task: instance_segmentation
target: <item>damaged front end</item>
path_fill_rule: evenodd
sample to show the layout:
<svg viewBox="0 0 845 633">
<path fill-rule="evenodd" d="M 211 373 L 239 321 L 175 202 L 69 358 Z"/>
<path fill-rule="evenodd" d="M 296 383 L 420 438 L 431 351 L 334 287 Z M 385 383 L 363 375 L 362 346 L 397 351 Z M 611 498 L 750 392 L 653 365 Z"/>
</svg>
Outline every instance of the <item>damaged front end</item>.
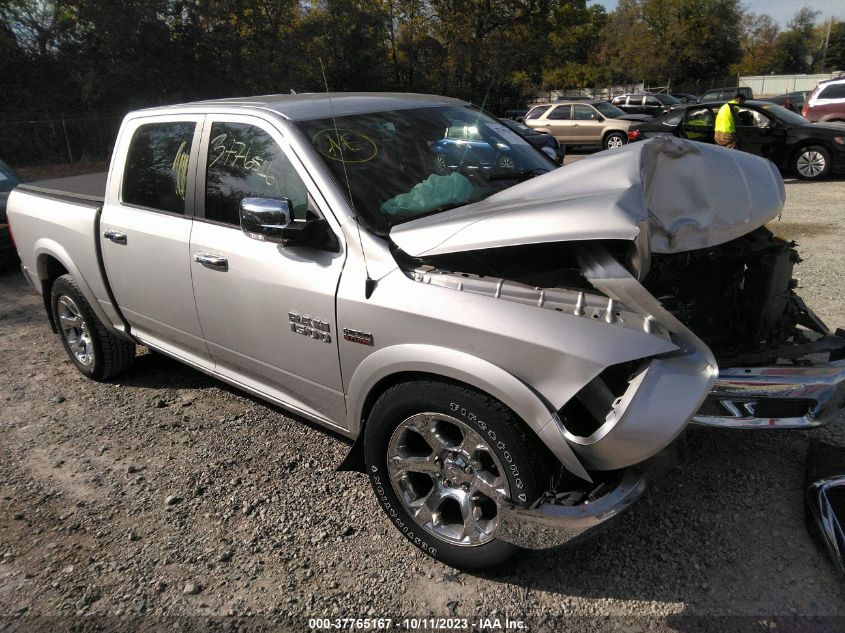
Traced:
<svg viewBox="0 0 845 633">
<path fill-rule="evenodd" d="M 533 548 L 552 546 L 595 530 L 630 505 L 644 491 L 647 467 L 680 438 L 688 423 L 737 428 L 814 426 L 832 420 L 845 405 L 845 338 L 840 330 L 833 334 L 796 294 L 793 268 L 800 260 L 793 244 L 775 237 L 764 226 L 780 214 L 784 200 L 783 181 L 768 162 L 748 155 L 674 140 L 653 142 L 588 159 L 502 192 L 478 203 L 397 226 L 390 234 L 400 260 L 417 281 L 524 303 L 659 337 L 673 345 L 673 350 L 600 368 L 573 396 L 558 404 L 555 424 L 586 469 L 594 476 L 593 483 L 558 482 L 529 509 L 514 507 L 502 516 L 502 539 Z"/>
</svg>

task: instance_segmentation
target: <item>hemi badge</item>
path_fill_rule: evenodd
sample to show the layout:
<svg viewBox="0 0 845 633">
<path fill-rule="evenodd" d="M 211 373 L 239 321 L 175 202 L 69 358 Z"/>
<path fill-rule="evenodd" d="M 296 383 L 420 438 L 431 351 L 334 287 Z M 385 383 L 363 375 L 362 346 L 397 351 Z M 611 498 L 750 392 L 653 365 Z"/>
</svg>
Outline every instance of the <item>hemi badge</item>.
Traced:
<svg viewBox="0 0 845 633">
<path fill-rule="evenodd" d="M 369 333 L 347 328 L 343 328 L 343 338 L 348 341 L 364 345 L 373 346 L 374 344 L 373 334 Z"/>
</svg>

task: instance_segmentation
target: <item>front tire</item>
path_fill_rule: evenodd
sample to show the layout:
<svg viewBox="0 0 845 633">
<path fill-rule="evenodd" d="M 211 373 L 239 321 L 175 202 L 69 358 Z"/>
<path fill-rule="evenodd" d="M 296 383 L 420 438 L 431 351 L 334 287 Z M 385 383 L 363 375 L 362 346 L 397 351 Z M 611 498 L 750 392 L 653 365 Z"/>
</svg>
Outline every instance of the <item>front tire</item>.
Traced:
<svg viewBox="0 0 845 633">
<path fill-rule="evenodd" d="M 604 140 L 603 144 L 605 149 L 617 149 L 623 146 L 627 143 L 627 136 L 619 132 L 614 132 L 607 135 Z"/>
<path fill-rule="evenodd" d="M 552 461 L 542 444 L 512 412 L 496 400 L 461 386 L 433 381 L 417 381 L 398 385 L 385 392 L 372 408 L 365 431 L 365 462 L 372 486 L 383 509 L 400 532 L 422 551 L 442 562 L 461 569 L 479 569 L 499 566 L 521 550 L 517 547 L 496 538 L 499 509 L 506 497 L 526 507 L 544 491 Z"/>
<path fill-rule="evenodd" d="M 52 312 L 62 345 L 70 359 L 79 371 L 88 378 L 99 381 L 105 380 L 127 369 L 132 363 L 136 350 L 135 345 L 108 330 L 96 316 L 72 276 L 64 275 L 54 281 L 51 291 L 51 302 Z"/>
<path fill-rule="evenodd" d="M 798 178 L 805 180 L 820 180 L 824 178 L 829 174 L 831 167 L 831 159 L 830 154 L 826 148 L 822 146 L 807 146 L 799 149 L 796 153 L 793 160 L 793 169 Z"/>
</svg>

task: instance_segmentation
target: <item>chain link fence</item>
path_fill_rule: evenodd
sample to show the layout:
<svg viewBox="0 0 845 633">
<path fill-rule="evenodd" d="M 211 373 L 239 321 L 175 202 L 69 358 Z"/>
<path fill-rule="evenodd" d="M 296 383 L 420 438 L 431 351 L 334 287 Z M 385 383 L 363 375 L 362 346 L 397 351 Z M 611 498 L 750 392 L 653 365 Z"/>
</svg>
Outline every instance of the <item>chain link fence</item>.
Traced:
<svg viewBox="0 0 845 633">
<path fill-rule="evenodd" d="M 94 117 L 90 118 L 77 118 L 19 121 L 0 121 L 0 159 L 9 164 L 17 167 L 24 166 L 106 160 L 110 157 L 122 118 L 118 117 Z"/>
</svg>

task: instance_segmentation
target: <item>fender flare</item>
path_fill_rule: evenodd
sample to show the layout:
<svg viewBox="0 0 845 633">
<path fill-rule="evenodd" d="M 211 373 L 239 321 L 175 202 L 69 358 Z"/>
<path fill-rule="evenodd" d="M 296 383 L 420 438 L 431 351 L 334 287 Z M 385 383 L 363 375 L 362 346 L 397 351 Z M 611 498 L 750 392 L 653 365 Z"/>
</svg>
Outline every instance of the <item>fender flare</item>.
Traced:
<svg viewBox="0 0 845 633">
<path fill-rule="evenodd" d="M 461 351 L 423 344 L 402 344 L 381 349 L 368 356 L 356 369 L 348 384 L 347 427 L 349 434 L 357 439 L 351 452 L 355 451 L 362 437 L 364 408 L 370 394 L 380 381 L 393 375 L 403 373 L 425 373 L 459 381 L 484 392 L 500 401 L 524 421 L 570 472 L 591 482 L 590 477 L 565 438 L 557 413 L 528 385 L 512 374 L 488 361 Z"/>
<path fill-rule="evenodd" d="M 97 317 L 106 328 L 113 329 L 112 322 L 106 314 L 84 277 L 76 266 L 67 252 L 60 244 L 49 238 L 39 238 L 34 245 L 33 251 L 37 278 L 42 283 L 47 277 L 45 266 L 46 256 L 56 259 L 76 281 L 86 300 Z M 50 297 L 44 297 L 45 305 L 50 301 Z M 38 287 L 39 293 L 42 287 Z"/>
</svg>

